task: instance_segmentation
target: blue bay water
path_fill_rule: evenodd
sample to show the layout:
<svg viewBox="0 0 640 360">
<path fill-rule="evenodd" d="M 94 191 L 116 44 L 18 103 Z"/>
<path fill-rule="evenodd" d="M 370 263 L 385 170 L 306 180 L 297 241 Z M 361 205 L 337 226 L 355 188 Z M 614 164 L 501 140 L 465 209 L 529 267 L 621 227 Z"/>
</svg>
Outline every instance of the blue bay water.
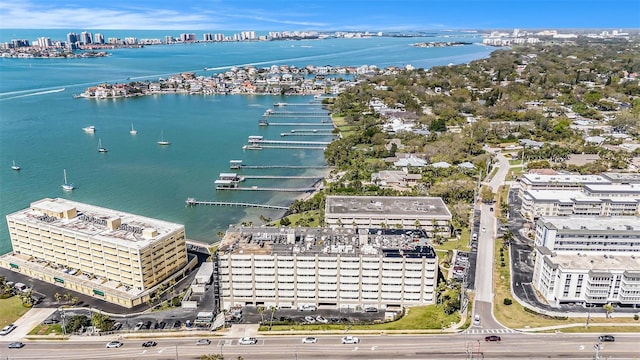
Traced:
<svg viewBox="0 0 640 360">
<path fill-rule="evenodd" d="M 290 130 L 286 127 L 258 127 L 258 121 L 262 114 L 276 102 L 309 102 L 312 97 L 222 95 L 208 96 L 168 95 L 101 101 L 71 98 L 89 86 L 104 82 L 124 82 L 128 79 L 153 80 L 183 71 L 194 71 L 201 75 L 211 75 L 230 67 L 251 64 L 260 67 L 274 65 L 360 65 L 429 67 L 469 61 L 487 56 L 494 49 L 477 45 L 426 49 L 409 46 L 413 42 L 471 40 L 467 37 L 390 38 L 376 37 L 365 39 L 332 39 L 326 40 L 160 45 L 134 49 L 110 50 L 110 57 L 86 59 L 0 59 L 0 238 L 0 253 L 10 251 L 10 243 L 4 215 L 28 207 L 30 202 L 46 197 L 60 197 L 185 224 L 188 238 L 211 243 L 217 241 L 217 232 L 225 230 L 230 224 L 248 220 L 260 225 L 259 216 L 276 217 L 280 212 L 261 209 L 231 208 L 201 206 L 190 208 L 184 205 L 188 196 L 201 200 L 240 201 L 286 205 L 300 194 L 260 192 L 216 192 L 212 183 L 220 172 L 229 172 L 229 159 L 240 159 L 249 164 L 319 165 L 324 163 L 322 150 L 280 150 L 242 151 L 248 135 L 262 135 L 267 139 L 280 139 L 279 133 Z M 313 180 L 252 180 L 242 186 L 307 187 Z M 47 36 L 48 30 L 12 30 L 11 34 L 2 29 L 0 40 L 9 41 L 8 37 L 33 39 L 38 36 Z M 317 170 L 270 170 L 243 170 L 243 174 L 278 175 L 317 174 Z M 60 186 L 63 181 L 63 169 L 67 169 L 69 179 L 77 188 L 72 192 L 64 192 Z M 161 131 L 172 144 L 167 147 L 157 146 Z M 58 30 L 49 35 L 52 39 L 63 39 L 68 30 Z M 92 136 L 83 132 L 82 127 L 95 125 L 97 130 Z M 106 155 L 97 152 L 98 138 L 109 151 Z M 12 159 L 23 168 L 18 172 L 10 170 Z M 146 37 L 161 37 L 167 32 L 150 32 Z M 133 137 L 129 132 L 132 122 L 139 133 Z M 204 67 L 219 69 L 204 73 Z"/>
</svg>

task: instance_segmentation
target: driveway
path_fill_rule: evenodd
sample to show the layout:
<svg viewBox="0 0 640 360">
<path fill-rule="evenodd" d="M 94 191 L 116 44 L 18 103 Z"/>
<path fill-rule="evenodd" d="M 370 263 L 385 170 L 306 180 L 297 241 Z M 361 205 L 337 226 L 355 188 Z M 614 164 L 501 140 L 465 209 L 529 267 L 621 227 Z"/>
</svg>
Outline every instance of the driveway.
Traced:
<svg viewBox="0 0 640 360">
<path fill-rule="evenodd" d="M 10 333 L 0 338 L 0 340 L 9 342 L 22 340 L 33 328 L 41 323 L 51 315 L 56 312 L 57 308 L 33 308 L 13 323 L 18 327 Z"/>
</svg>

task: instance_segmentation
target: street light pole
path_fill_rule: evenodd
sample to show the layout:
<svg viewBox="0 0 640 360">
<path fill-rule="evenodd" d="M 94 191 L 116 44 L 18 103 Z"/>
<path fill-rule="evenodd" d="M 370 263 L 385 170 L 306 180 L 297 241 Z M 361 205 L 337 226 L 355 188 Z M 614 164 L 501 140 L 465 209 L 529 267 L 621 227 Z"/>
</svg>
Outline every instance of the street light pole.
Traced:
<svg viewBox="0 0 640 360">
<path fill-rule="evenodd" d="M 179 359 L 178 354 L 178 346 L 176 343 L 175 348 L 176 356 L 176 360 L 177 360 Z"/>
</svg>

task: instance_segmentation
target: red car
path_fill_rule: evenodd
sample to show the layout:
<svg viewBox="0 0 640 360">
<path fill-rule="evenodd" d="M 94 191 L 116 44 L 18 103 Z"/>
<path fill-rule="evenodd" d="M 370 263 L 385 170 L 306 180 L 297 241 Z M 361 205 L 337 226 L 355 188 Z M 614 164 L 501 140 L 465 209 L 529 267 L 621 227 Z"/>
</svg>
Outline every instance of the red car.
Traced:
<svg viewBox="0 0 640 360">
<path fill-rule="evenodd" d="M 489 335 L 491 336 L 486 336 L 485 339 L 486 342 L 492 342 L 496 341 L 499 342 L 501 341 L 501 337 L 496 335 Z"/>
</svg>

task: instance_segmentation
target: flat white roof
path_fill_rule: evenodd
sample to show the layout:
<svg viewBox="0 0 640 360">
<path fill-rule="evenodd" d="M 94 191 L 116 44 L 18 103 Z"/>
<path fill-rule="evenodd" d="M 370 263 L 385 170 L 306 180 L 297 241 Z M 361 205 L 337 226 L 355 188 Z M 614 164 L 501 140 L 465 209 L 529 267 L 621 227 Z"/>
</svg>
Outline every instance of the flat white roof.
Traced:
<svg viewBox="0 0 640 360">
<path fill-rule="evenodd" d="M 573 216 L 569 217 L 563 216 L 549 216 L 542 217 L 537 221 L 544 223 L 546 227 L 551 229 L 566 230 L 601 231 L 623 231 L 636 230 L 640 235 L 640 218 L 635 216 L 619 216 L 613 217 L 591 216 Z"/>
<path fill-rule="evenodd" d="M 610 180 L 606 179 L 599 175 L 579 175 L 569 174 L 567 175 L 563 174 L 551 175 L 531 174 L 527 173 L 522 175 L 520 180 L 525 183 L 530 184 L 552 184 L 550 183 L 563 184 L 609 184 Z"/>
<path fill-rule="evenodd" d="M 94 239 L 136 249 L 141 249 L 179 230 L 184 230 L 184 225 L 142 216 L 61 198 L 45 198 L 31 204 L 29 208 L 7 215 L 7 218 L 34 224 L 44 224 L 61 230 L 80 233 Z M 50 210 L 68 210 L 73 208 L 77 210 L 76 217 L 69 219 L 60 219 L 46 215 L 37 209 Z M 107 226 L 107 221 L 117 218 L 122 222 L 117 230 L 110 230 Z M 143 237 L 143 230 L 157 230 L 156 235 L 150 238 Z"/>
<path fill-rule="evenodd" d="M 373 196 L 326 196 L 326 214 L 339 214 L 365 215 L 370 214 L 392 216 L 418 216 L 422 217 L 427 216 L 451 219 L 451 213 L 441 198 L 437 197 L 395 197 Z"/>
<path fill-rule="evenodd" d="M 545 255 L 545 261 L 556 265 L 564 269 L 588 270 L 602 272 L 608 272 L 612 270 L 617 271 L 631 271 L 636 272 L 640 271 L 640 258 L 636 255 L 607 255 L 601 254 L 593 255 L 570 253 L 554 252 L 554 255 Z"/>
<path fill-rule="evenodd" d="M 570 203 L 575 202 L 582 202 L 589 203 L 602 202 L 606 200 L 609 200 L 616 203 L 635 203 L 639 201 L 638 199 L 631 196 L 621 196 L 609 197 L 591 196 L 579 190 L 528 190 L 524 192 L 524 198 L 530 198 L 536 201 L 553 201 Z"/>
</svg>

